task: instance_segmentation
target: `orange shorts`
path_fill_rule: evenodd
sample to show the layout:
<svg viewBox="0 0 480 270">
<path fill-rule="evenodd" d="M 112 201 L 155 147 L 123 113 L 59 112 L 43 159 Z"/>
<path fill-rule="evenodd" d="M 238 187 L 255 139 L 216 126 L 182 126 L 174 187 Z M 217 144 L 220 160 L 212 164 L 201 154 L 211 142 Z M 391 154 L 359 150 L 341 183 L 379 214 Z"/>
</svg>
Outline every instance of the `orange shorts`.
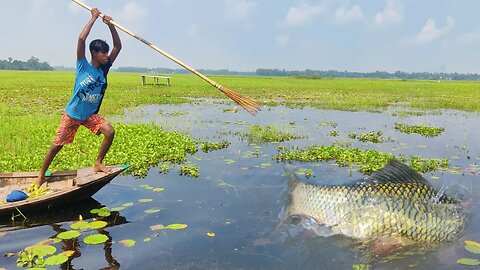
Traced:
<svg viewBox="0 0 480 270">
<path fill-rule="evenodd" d="M 72 143 L 75 135 L 79 127 L 82 125 L 84 126 L 97 135 L 101 134 L 99 131 L 102 126 L 109 123 L 109 122 L 99 115 L 95 114 L 83 121 L 74 119 L 70 117 L 65 113 L 63 113 L 59 128 L 57 132 L 56 136 L 53 142 L 54 145 L 63 145 Z"/>
</svg>

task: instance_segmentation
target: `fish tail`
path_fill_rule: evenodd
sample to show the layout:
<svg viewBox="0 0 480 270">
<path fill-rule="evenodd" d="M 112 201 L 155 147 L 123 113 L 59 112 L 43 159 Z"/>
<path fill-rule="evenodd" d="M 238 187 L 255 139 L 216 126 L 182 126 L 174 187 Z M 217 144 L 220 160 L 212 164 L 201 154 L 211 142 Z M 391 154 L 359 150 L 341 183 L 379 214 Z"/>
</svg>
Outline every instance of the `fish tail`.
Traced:
<svg viewBox="0 0 480 270">
<path fill-rule="evenodd" d="M 284 174 L 288 177 L 289 185 L 289 189 L 290 191 L 286 200 L 287 204 L 286 205 L 288 206 L 283 209 L 283 215 L 282 222 L 286 220 L 291 214 L 291 207 L 293 198 L 293 194 L 292 192 L 299 183 L 299 181 L 297 177 L 290 167 L 289 168 L 288 166 L 283 168 Z"/>
</svg>

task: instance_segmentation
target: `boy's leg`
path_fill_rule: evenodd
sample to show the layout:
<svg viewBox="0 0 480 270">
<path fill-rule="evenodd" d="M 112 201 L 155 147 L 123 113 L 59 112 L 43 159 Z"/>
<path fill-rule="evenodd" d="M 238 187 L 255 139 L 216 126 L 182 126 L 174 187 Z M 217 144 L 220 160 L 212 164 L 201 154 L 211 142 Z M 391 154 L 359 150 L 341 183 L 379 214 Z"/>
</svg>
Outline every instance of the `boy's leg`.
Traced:
<svg viewBox="0 0 480 270">
<path fill-rule="evenodd" d="M 109 149 L 113 141 L 114 137 L 114 130 L 112 126 L 108 123 L 99 128 L 99 132 L 104 135 L 104 138 L 100 147 L 100 149 L 94 166 L 93 169 L 94 172 L 103 172 L 107 173 L 111 171 L 111 169 L 106 168 L 103 164 L 103 160 Z"/>
<path fill-rule="evenodd" d="M 35 182 L 36 185 L 41 186 L 45 181 L 45 174 L 47 170 L 57 153 L 62 149 L 63 145 L 58 145 L 52 144 L 50 148 L 47 152 L 43 162 L 42 165 L 41 170 L 37 179 Z"/>
<path fill-rule="evenodd" d="M 42 164 L 41 170 L 38 177 L 34 183 L 39 186 L 45 182 L 45 173 L 56 155 L 62 149 L 63 145 L 68 144 L 73 142 L 75 134 L 77 130 L 81 123 L 80 121 L 73 119 L 69 117 L 64 113 L 61 120 L 56 136 L 51 146 L 46 155 Z"/>
<path fill-rule="evenodd" d="M 103 164 L 103 160 L 105 157 L 113 141 L 114 137 L 114 130 L 110 123 L 98 114 L 94 114 L 85 121 L 83 125 L 97 135 L 102 134 L 105 136 L 100 147 L 98 155 L 94 165 L 93 166 L 93 172 L 103 172 L 107 173 L 111 171 L 111 169 L 109 169 Z"/>
</svg>

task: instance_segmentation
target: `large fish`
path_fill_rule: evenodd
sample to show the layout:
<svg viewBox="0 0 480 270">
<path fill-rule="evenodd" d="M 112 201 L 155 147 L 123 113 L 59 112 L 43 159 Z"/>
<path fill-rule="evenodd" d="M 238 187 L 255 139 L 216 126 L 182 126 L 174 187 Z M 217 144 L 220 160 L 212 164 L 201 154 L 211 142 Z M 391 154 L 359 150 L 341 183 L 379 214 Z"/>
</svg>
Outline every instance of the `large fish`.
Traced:
<svg viewBox="0 0 480 270">
<path fill-rule="evenodd" d="M 286 217 L 293 216 L 308 217 L 312 218 L 319 224 L 330 230 L 332 234 L 342 234 L 358 240 L 365 241 L 381 238 L 403 238 L 409 243 L 429 243 L 447 241 L 457 238 L 464 227 L 466 216 L 458 202 L 453 198 L 438 192 L 434 188 L 428 181 L 408 166 L 396 160 L 391 160 L 385 167 L 368 177 L 351 184 L 341 185 L 319 185 L 309 184 L 298 180 L 292 174 L 291 185 L 291 192 L 288 205 L 285 210 Z"/>
</svg>

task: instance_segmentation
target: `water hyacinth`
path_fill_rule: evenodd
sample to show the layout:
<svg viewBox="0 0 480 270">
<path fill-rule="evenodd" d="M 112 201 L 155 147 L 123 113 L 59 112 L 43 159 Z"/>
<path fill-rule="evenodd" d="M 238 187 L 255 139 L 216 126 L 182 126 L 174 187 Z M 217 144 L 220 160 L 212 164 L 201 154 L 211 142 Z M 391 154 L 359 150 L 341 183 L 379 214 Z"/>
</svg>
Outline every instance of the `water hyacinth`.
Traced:
<svg viewBox="0 0 480 270">
<path fill-rule="evenodd" d="M 159 126 L 148 124 L 131 124 L 113 123 L 115 130 L 115 140 L 104 161 L 108 164 L 132 164 L 129 172 L 136 176 L 141 177 L 146 175 L 150 167 L 155 166 L 162 162 L 169 162 L 175 164 L 181 164 L 187 160 L 187 155 L 196 153 L 198 149 L 198 142 L 190 137 L 178 132 L 163 132 Z M 90 167 L 94 162 L 103 136 L 92 136 L 91 132 L 81 127 L 76 135 L 74 143 L 66 146 L 59 153 L 52 163 L 49 169 L 53 171 L 77 169 L 83 167 Z M 37 147 L 26 155 L 19 155 L 9 152 L 4 153 L 0 158 L 1 171 L 37 171 L 50 144 L 56 128 L 57 123 L 43 127 L 42 131 L 36 131 L 31 133 L 33 137 L 28 139 L 36 142 Z"/>
<path fill-rule="evenodd" d="M 330 146 L 315 146 L 315 145 L 305 149 L 295 148 L 288 150 L 284 147 L 279 147 L 279 153 L 273 157 L 273 159 L 284 162 L 289 161 L 301 161 L 305 162 L 328 161 L 336 161 L 337 164 L 341 166 L 359 165 L 359 171 L 365 174 L 370 174 L 384 167 L 388 162 L 390 160 L 395 157 L 392 153 L 386 153 L 377 151 L 372 149 L 366 150 L 355 148 L 345 148 L 335 144 Z M 423 173 L 427 172 L 431 172 L 437 169 L 441 168 L 445 169 L 448 165 L 448 159 L 425 159 L 418 157 L 410 157 L 411 167 L 418 171 Z M 406 161 L 408 159 L 404 157 L 396 157 L 402 161 Z"/>
</svg>

